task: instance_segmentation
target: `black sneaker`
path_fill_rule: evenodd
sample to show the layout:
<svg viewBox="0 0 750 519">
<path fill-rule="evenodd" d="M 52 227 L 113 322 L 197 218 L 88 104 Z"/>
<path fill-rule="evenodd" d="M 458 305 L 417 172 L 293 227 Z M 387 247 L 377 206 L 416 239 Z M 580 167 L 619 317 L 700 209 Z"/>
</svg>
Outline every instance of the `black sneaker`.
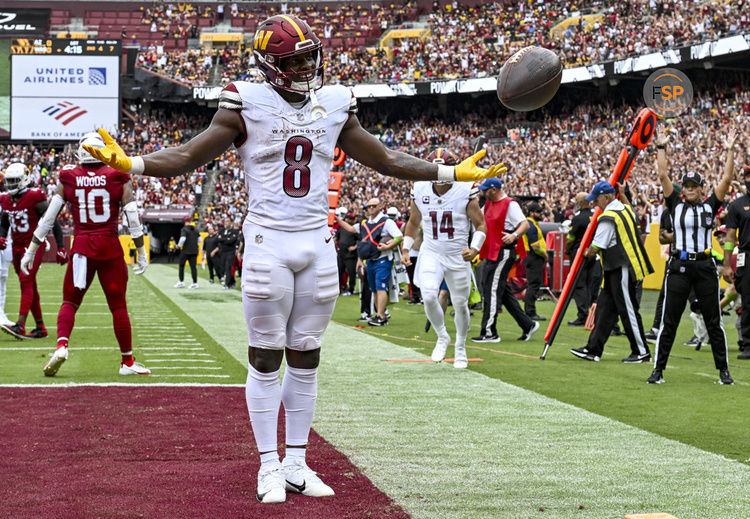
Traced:
<svg viewBox="0 0 750 519">
<path fill-rule="evenodd" d="M 546 321 L 546 317 L 535 314 L 533 315 L 529 315 L 530 318 L 535 321 Z"/>
<path fill-rule="evenodd" d="M 31 337 L 26 335 L 24 323 L 18 322 L 17 323 L 9 326 L 5 325 L 0 326 L 3 331 L 13 336 L 18 340 L 23 340 Z"/>
<path fill-rule="evenodd" d="M 387 324 L 387 319 L 385 318 L 380 317 L 379 315 L 376 315 L 367 321 L 368 325 L 373 326 L 383 326 Z"/>
<path fill-rule="evenodd" d="M 645 337 L 647 342 L 651 344 L 655 344 L 657 340 L 657 333 L 652 330 L 648 331 L 650 332 L 645 333 Z"/>
<path fill-rule="evenodd" d="M 625 335 L 625 332 L 621 330 L 619 326 L 617 324 L 613 329 L 611 333 L 611 336 L 620 336 Z"/>
<path fill-rule="evenodd" d="M 407 305 L 418 305 L 422 304 L 422 303 L 421 299 L 417 298 L 413 298 L 407 302 Z"/>
<path fill-rule="evenodd" d="M 736 357 L 739 359 L 750 359 L 750 349 L 747 349 L 743 351 Z"/>
<path fill-rule="evenodd" d="M 702 341 L 699 340 L 697 336 L 694 335 L 694 336 L 683 344 L 686 346 L 695 347 L 699 345 Z"/>
<path fill-rule="evenodd" d="M 535 321 L 534 321 L 533 325 L 530 330 L 524 332 L 518 339 L 518 340 L 523 341 L 529 341 L 533 335 L 540 327 L 540 326 L 539 322 Z"/>
<path fill-rule="evenodd" d="M 720 373 L 719 384 L 726 385 L 731 385 L 735 384 L 728 370 L 726 369 L 724 370 L 720 370 Z"/>
<path fill-rule="evenodd" d="M 572 354 L 582 359 L 594 362 L 599 362 L 601 357 L 591 354 L 586 347 L 582 347 L 584 348 L 572 349 L 569 350 Z"/>
<path fill-rule="evenodd" d="M 370 315 L 367 313 L 363 312 L 361 315 L 361 317 L 356 320 L 359 322 L 366 322 L 370 320 Z"/>
<path fill-rule="evenodd" d="M 27 336 L 29 338 L 35 339 L 48 337 L 48 335 L 47 331 L 44 325 L 43 324 L 35 327 Z"/>
<path fill-rule="evenodd" d="M 662 370 L 658 369 L 654 369 L 654 370 L 650 376 L 647 380 L 647 383 L 652 384 L 661 384 L 665 382 L 664 378 L 663 377 Z"/>
<path fill-rule="evenodd" d="M 470 310 L 482 310 L 482 304 L 480 301 L 469 306 Z"/>
<path fill-rule="evenodd" d="M 570 326 L 585 326 L 585 319 L 580 319 L 581 318 L 572 321 L 568 321 L 568 323 L 566 323 Z"/>
<path fill-rule="evenodd" d="M 498 335 L 481 335 L 476 337 L 471 338 L 471 342 L 483 343 L 487 342 L 488 343 L 497 343 L 502 341 Z"/>
<path fill-rule="evenodd" d="M 651 358 L 651 353 L 646 353 L 644 354 L 633 354 L 621 360 L 624 363 L 639 363 L 648 362 Z"/>
<path fill-rule="evenodd" d="M 424 328 L 425 333 L 426 333 L 430 330 L 431 326 L 431 322 L 427 318 Z"/>
</svg>

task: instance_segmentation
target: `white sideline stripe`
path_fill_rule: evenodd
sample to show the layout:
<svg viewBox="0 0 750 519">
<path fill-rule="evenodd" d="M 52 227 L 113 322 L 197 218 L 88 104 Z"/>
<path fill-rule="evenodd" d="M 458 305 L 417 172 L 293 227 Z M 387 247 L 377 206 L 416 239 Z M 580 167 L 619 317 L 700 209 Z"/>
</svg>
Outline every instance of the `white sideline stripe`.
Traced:
<svg viewBox="0 0 750 519">
<path fill-rule="evenodd" d="M 35 351 L 37 350 L 54 352 L 55 346 L 49 346 L 45 347 L 0 347 L 0 351 Z M 118 346 L 108 347 L 91 347 L 81 346 L 77 347 L 69 348 L 69 352 L 74 353 L 77 351 L 90 350 L 115 351 L 119 351 Z"/>
<path fill-rule="evenodd" d="M 196 339 L 190 338 L 187 338 L 178 340 L 166 339 L 160 339 L 158 344 L 177 344 L 190 343 L 194 343 L 198 344 L 200 342 Z M 152 341 L 156 339 L 151 336 L 147 336 L 146 339 Z M 145 344 L 153 344 L 149 342 Z"/>
<path fill-rule="evenodd" d="M 155 350 L 174 351 L 178 350 L 181 351 L 195 351 L 206 350 L 202 347 L 191 348 L 171 347 L 141 347 L 143 346 L 137 348 L 140 350 L 152 350 L 157 351 Z"/>
<path fill-rule="evenodd" d="M 158 375 L 152 374 L 148 376 L 155 377 L 170 377 L 193 378 L 230 378 L 230 375 L 225 375 L 203 374 L 168 374 Z"/>
<path fill-rule="evenodd" d="M 167 356 L 183 356 L 187 354 L 183 352 L 184 353 L 158 353 L 158 355 Z M 191 353 L 188 355 L 197 356 L 206 356 L 210 357 L 213 356 L 209 353 Z M 184 359 L 187 360 L 189 359 Z"/>
<path fill-rule="evenodd" d="M 99 383 L 82 383 L 69 382 L 60 384 L 0 384 L 0 388 L 28 388 L 32 389 L 45 388 L 64 388 L 87 387 L 138 387 L 142 388 L 151 387 L 219 387 L 244 388 L 246 384 L 223 384 L 201 383 L 120 383 L 115 382 Z M 150 378 L 155 375 L 149 375 Z"/>
<path fill-rule="evenodd" d="M 193 359 L 148 359 L 148 363 L 161 362 L 197 362 L 210 363 L 214 363 L 217 361 L 215 360 Z"/>
<path fill-rule="evenodd" d="M 151 368 L 157 370 L 219 370 L 223 369 L 222 367 L 204 366 L 195 367 L 189 366 L 184 367 L 182 366 L 158 366 Z"/>
</svg>

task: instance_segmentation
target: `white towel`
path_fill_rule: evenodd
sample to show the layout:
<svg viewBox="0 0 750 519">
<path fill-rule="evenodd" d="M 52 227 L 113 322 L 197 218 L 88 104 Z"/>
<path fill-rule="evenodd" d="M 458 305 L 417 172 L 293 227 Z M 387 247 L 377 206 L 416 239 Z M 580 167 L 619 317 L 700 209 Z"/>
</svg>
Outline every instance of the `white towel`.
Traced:
<svg viewBox="0 0 750 519">
<path fill-rule="evenodd" d="M 74 286 L 79 289 L 84 290 L 86 289 L 87 272 L 87 260 L 86 256 L 76 253 L 72 257 L 73 267 L 73 276 Z"/>
</svg>

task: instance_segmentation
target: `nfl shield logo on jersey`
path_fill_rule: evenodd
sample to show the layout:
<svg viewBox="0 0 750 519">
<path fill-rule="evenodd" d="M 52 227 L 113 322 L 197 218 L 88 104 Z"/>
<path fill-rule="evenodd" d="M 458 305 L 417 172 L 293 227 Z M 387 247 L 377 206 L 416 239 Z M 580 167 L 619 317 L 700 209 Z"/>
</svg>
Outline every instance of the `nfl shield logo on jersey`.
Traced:
<svg viewBox="0 0 750 519">
<path fill-rule="evenodd" d="M 259 234 L 255 236 L 255 240 L 256 244 L 260 244 L 263 243 L 263 236 Z"/>
<path fill-rule="evenodd" d="M 712 226 L 713 222 L 712 220 L 713 220 L 712 216 L 705 216 L 705 220 L 706 226 Z"/>
</svg>

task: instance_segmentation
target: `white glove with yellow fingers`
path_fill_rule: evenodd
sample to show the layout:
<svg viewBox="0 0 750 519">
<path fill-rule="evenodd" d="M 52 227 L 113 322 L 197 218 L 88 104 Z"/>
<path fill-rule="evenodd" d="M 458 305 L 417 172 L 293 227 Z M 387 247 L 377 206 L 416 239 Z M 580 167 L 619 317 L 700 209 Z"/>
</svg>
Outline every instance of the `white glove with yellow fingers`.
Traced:
<svg viewBox="0 0 750 519">
<path fill-rule="evenodd" d="M 438 181 L 450 182 L 457 181 L 461 182 L 474 181 L 480 181 L 484 179 L 496 177 L 507 172 L 508 168 L 501 163 L 494 165 L 487 169 L 479 167 L 476 163 L 486 154 L 486 150 L 482 149 L 473 155 L 454 166 L 449 166 L 441 164 L 438 165 Z"/>
<path fill-rule="evenodd" d="M 123 173 L 136 174 L 141 174 L 144 170 L 144 163 L 142 157 L 138 156 L 132 158 L 128 157 L 124 151 L 105 129 L 101 128 L 97 130 L 105 144 L 105 148 L 96 148 L 86 144 L 82 144 L 83 148 L 96 159 Z"/>
</svg>

